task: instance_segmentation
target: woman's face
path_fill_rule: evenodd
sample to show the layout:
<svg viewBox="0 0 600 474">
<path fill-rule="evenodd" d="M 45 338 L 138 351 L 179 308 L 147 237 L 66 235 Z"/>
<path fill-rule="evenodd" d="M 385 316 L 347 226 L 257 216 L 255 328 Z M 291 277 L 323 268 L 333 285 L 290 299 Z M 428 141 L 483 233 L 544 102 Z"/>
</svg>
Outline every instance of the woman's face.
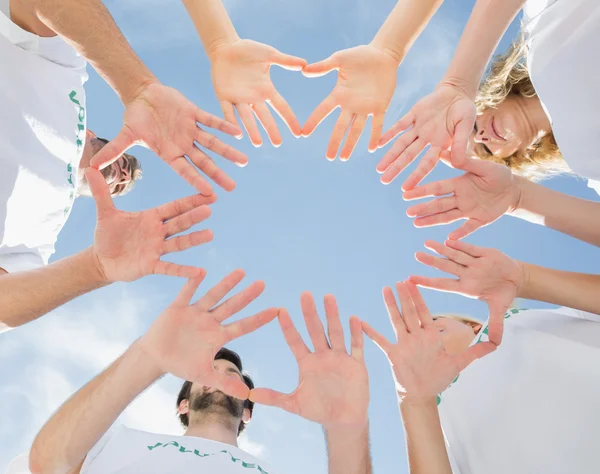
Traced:
<svg viewBox="0 0 600 474">
<path fill-rule="evenodd" d="M 528 148 L 540 138 L 551 131 L 551 125 L 538 98 L 527 98 L 516 95 L 509 95 L 496 109 L 487 109 L 477 117 L 473 133 L 470 140 L 470 148 L 471 154 L 480 157 L 495 155 L 500 158 L 506 158 L 518 151 L 522 151 Z"/>
<path fill-rule="evenodd" d="M 469 347 L 475 336 L 481 328 L 481 325 L 472 325 L 450 317 L 439 317 L 434 320 L 435 325 L 441 334 L 446 352 L 450 354 L 458 354 L 463 352 Z"/>
</svg>

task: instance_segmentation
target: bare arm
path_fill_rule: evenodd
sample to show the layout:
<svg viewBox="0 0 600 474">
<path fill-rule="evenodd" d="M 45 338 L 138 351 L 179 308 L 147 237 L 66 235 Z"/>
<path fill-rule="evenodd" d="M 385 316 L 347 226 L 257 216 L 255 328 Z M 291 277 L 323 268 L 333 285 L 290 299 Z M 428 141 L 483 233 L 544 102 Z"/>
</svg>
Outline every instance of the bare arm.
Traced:
<svg viewBox="0 0 600 474">
<path fill-rule="evenodd" d="M 34 440 L 30 455 L 30 469 L 33 474 L 46 473 L 64 473 L 77 474 L 88 453 L 110 427 L 125 408 L 143 391 L 163 374 L 142 350 L 138 340 L 123 355 L 73 396 L 51 417 Z"/>
<path fill-rule="evenodd" d="M 435 398 L 431 398 L 425 401 L 414 402 L 406 400 L 400 402 L 400 408 L 406 439 L 409 465 L 411 474 L 435 474 L 452 473 L 441 426 Z"/>
<path fill-rule="evenodd" d="M 73 299 L 83 294 L 108 284 L 98 268 L 97 261 L 91 248 L 74 255 L 63 259 L 41 268 L 10 274 L 4 274 L 0 269 L 0 330 L 4 327 L 14 328 L 32 321 Z"/>
<path fill-rule="evenodd" d="M 534 223 L 545 226 L 566 234 L 596 246 L 600 246 L 600 203 L 570 196 L 532 182 L 524 178 L 517 177 L 516 181 L 520 191 L 520 198 L 515 210 L 509 214 Z"/>
<path fill-rule="evenodd" d="M 368 423 L 355 426 L 324 427 L 328 453 L 328 474 L 372 474 L 371 458 L 369 443 L 369 430 Z"/>
</svg>

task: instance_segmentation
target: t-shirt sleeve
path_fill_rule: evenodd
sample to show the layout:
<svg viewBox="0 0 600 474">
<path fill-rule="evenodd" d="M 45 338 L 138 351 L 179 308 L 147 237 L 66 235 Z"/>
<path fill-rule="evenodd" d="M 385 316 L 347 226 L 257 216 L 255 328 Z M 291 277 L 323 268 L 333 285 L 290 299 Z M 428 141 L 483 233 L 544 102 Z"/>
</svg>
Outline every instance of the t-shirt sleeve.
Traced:
<svg viewBox="0 0 600 474">
<path fill-rule="evenodd" d="M 85 459 L 79 474 L 85 474 L 90 466 L 93 462 L 100 454 L 109 442 L 122 427 L 121 425 L 113 425 L 102 437 L 96 444 L 88 453 Z"/>
<path fill-rule="evenodd" d="M 25 453 L 18 456 L 11 461 L 6 470 L 4 474 L 31 474 L 31 471 L 29 469 L 29 454 Z"/>
<path fill-rule="evenodd" d="M 600 181 L 590 180 L 588 180 L 588 187 L 596 191 L 597 194 L 600 195 Z"/>
<path fill-rule="evenodd" d="M 44 259 L 39 254 L 32 252 L 22 252 L 20 253 L 0 254 L 0 267 L 9 273 L 14 273 L 33 269 L 41 267 L 45 265 Z"/>
</svg>

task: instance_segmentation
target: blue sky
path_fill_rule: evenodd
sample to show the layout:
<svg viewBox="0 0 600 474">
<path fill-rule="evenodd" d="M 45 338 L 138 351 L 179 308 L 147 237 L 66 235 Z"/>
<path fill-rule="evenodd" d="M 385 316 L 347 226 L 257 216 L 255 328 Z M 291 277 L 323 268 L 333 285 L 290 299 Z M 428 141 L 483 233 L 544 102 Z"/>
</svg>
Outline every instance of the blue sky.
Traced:
<svg viewBox="0 0 600 474">
<path fill-rule="evenodd" d="M 405 214 L 407 204 L 401 199 L 400 180 L 388 186 L 381 185 L 374 167 L 384 151 L 368 154 L 366 133 L 348 163 L 326 161 L 325 151 L 337 113 L 333 113 L 310 138 L 295 140 L 279 119 L 284 142 L 278 150 L 267 144 L 256 150 L 247 140 L 224 139 L 249 155 L 250 164 L 242 169 L 216 158 L 238 183 L 234 193 L 217 192 L 219 196 L 207 225 L 216 234 L 213 243 L 179 254 L 171 259 L 207 268 L 209 274 L 202 288 L 206 289 L 239 266 L 247 271 L 246 284 L 261 278 L 268 284 L 264 295 L 241 315 L 247 315 L 269 306 L 286 306 L 302 332 L 299 293 L 310 289 L 321 304 L 324 293 L 335 294 L 344 320 L 355 313 L 391 337 L 380 289 L 412 274 L 436 274 L 413 260 L 426 238 L 443 240 L 454 226 L 416 230 Z M 63 401 L 119 355 L 175 297 L 184 280 L 152 276 L 130 284 L 116 284 L 77 299 L 40 320 L 3 336 L 0 346 L 0 473 L 14 456 L 26 450 L 43 422 Z M 342 49 L 369 42 L 395 4 L 394 0 L 307 0 L 300 2 L 225 0 L 240 36 L 267 43 L 313 62 Z M 175 0 L 112 0 L 107 3 L 115 19 L 140 56 L 164 83 L 174 86 L 203 109 L 221 115 L 210 81 L 209 64 L 183 6 Z M 447 0 L 398 70 L 398 88 L 386 119 L 387 129 L 441 79 L 474 2 Z M 286 473 L 326 472 L 326 457 L 321 427 L 276 409 L 258 407 L 243 445 Z M 555 268 L 593 273 L 598 267 L 597 249 L 547 229 L 507 217 L 467 239 L 474 244 L 498 248 L 517 259 Z M 374 471 L 407 473 L 403 434 L 388 362 L 375 346 L 367 341 L 366 356 L 371 382 L 371 436 Z M 297 381 L 297 368 L 276 323 L 234 343 L 258 385 L 291 392 Z M 144 178 L 132 193 L 116 202 L 121 209 L 141 210 L 193 193 L 192 189 L 150 152 L 137 147 L 131 151 L 144 162 Z M 174 407 L 180 381 L 168 376 L 141 396 L 123 415 L 122 422 L 136 428 L 179 433 Z M 335 73 L 315 80 L 273 67 L 272 78 L 302 124 L 335 84 Z M 122 106 L 110 88 L 90 69 L 88 96 L 88 126 L 100 136 L 113 137 L 121 126 Z M 80 251 L 91 244 L 95 219 L 94 202 L 81 197 L 59 239 L 55 260 Z M 426 290 L 424 294 L 432 312 L 458 312 L 486 319 L 487 307 L 478 301 Z M 597 199 L 581 180 L 557 178 L 546 185 L 573 195 Z M 429 179 L 440 179 L 456 173 L 441 164 Z M 499 48 L 503 50 L 519 28 L 514 24 Z M 522 302 L 524 307 L 544 307 L 542 303 Z"/>
</svg>

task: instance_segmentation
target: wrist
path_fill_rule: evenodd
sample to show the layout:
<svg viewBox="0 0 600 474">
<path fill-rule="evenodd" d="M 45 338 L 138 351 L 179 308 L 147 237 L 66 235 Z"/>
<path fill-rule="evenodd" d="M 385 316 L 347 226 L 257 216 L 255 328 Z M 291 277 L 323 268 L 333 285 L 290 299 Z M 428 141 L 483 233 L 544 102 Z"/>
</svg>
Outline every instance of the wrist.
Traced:
<svg viewBox="0 0 600 474">
<path fill-rule="evenodd" d="M 458 91 L 469 98 L 470 100 L 475 101 L 478 89 L 479 84 L 468 78 L 463 77 L 459 75 L 451 74 L 448 71 L 440 82 L 436 87 L 436 89 L 440 87 L 450 87 Z"/>
<path fill-rule="evenodd" d="M 241 40 L 241 38 L 234 32 L 211 39 L 211 40 L 206 43 L 205 47 L 205 51 L 208 57 L 212 65 L 223 49 Z"/>
<path fill-rule="evenodd" d="M 530 286 L 531 276 L 531 268 L 529 264 L 519 261 L 515 261 L 519 268 L 520 276 L 520 281 L 517 290 L 516 296 L 520 298 L 527 298 L 528 291 Z"/>
<path fill-rule="evenodd" d="M 98 286 L 105 286 L 114 282 L 110 280 L 107 277 L 102 264 L 93 246 L 87 248 L 81 253 L 82 261 L 82 266 L 85 270 L 90 280 Z"/>
<path fill-rule="evenodd" d="M 507 214 L 511 215 L 518 212 L 520 210 L 525 208 L 526 194 L 527 194 L 528 186 L 531 182 L 525 178 L 521 176 L 513 175 L 512 203 L 510 208 Z"/>
<path fill-rule="evenodd" d="M 429 408 L 432 406 L 437 407 L 437 400 L 436 395 L 413 396 L 398 392 L 398 400 L 401 407 L 408 408 Z"/>
<path fill-rule="evenodd" d="M 137 355 L 137 359 L 140 365 L 140 372 L 147 374 L 147 379 L 153 381 L 158 379 L 167 374 L 160 366 L 156 357 L 146 341 L 145 336 L 142 336 L 130 346 L 129 350 Z"/>
<path fill-rule="evenodd" d="M 377 38 L 377 35 L 369 44 L 369 46 L 373 47 L 385 54 L 395 61 L 398 67 L 402 62 L 406 54 L 406 48 L 393 44 L 388 44 L 384 41 Z"/>
</svg>

